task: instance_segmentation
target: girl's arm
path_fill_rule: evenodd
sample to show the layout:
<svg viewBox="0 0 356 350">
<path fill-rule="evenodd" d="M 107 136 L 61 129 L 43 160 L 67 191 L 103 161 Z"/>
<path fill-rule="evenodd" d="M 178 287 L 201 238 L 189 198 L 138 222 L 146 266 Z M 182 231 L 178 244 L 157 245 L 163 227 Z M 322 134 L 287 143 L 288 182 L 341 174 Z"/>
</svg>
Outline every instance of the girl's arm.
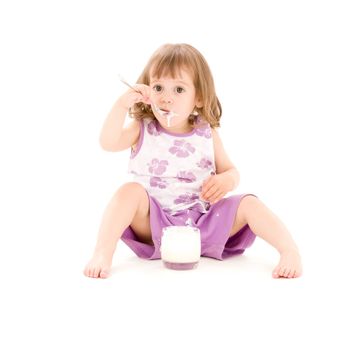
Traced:
<svg viewBox="0 0 356 350">
<path fill-rule="evenodd" d="M 216 173 L 219 174 L 224 174 L 229 185 L 230 191 L 234 190 L 238 185 L 240 181 L 240 176 L 238 171 L 233 164 L 229 158 L 225 150 L 221 139 L 217 131 L 213 128 L 211 129 L 213 138 L 214 150 L 215 159 Z"/>
<path fill-rule="evenodd" d="M 148 86 L 142 84 L 138 84 L 133 87 L 136 89 L 130 89 L 119 98 L 115 103 L 105 121 L 102 128 L 100 136 L 100 143 L 103 149 L 110 151 L 120 151 L 128 148 L 134 145 L 138 141 L 140 130 L 140 123 L 134 119 L 127 127 L 123 128 L 124 123 L 128 110 L 134 103 L 141 102 L 147 103 L 149 100 L 149 96 L 150 90 Z"/>
<path fill-rule="evenodd" d="M 212 128 L 212 135 L 214 147 L 214 151 L 216 171 L 216 175 L 213 175 L 204 180 L 202 187 L 201 196 L 202 199 L 209 202 L 213 204 L 221 199 L 229 192 L 233 190 L 238 186 L 240 179 L 239 173 L 225 151 L 221 140 L 216 130 Z"/>
<path fill-rule="evenodd" d="M 124 121 L 128 110 L 121 107 L 117 100 L 105 121 L 101 131 L 100 140 L 100 145 L 104 150 L 113 152 L 118 151 L 124 150 L 130 147 L 136 143 L 139 137 L 140 130 L 140 126 L 138 120 L 134 120 L 127 126 L 123 128 Z"/>
</svg>

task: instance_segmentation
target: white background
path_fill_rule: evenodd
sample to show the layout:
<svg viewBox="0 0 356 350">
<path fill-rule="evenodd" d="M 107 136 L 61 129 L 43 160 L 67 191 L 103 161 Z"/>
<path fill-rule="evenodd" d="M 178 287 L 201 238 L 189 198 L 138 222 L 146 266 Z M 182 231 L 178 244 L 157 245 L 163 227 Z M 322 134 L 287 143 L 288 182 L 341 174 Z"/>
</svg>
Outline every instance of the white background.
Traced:
<svg viewBox="0 0 356 350">
<path fill-rule="evenodd" d="M 355 12 L 352 1 L 112 1 L 73 1 L 2 1 L 0 7 L 0 165 L 0 229 L 2 349 L 36 348 L 41 349 L 131 349 L 234 348 L 249 349 L 266 348 L 283 349 L 320 348 L 327 345 L 331 348 L 354 349 L 355 296 L 355 238 L 355 155 L 356 37 Z M 138 258 L 120 241 L 114 260 L 113 275 L 109 280 L 93 280 L 82 276 L 82 269 L 91 255 L 103 210 L 114 191 L 127 180 L 126 169 L 129 152 L 107 153 L 100 149 L 98 138 L 103 121 L 118 96 L 126 90 L 117 77 L 118 72 L 134 83 L 150 55 L 159 46 L 168 42 L 187 42 L 199 49 L 209 62 L 223 109 L 221 133 L 225 147 L 241 174 L 241 184 L 235 193 L 250 192 L 257 194 L 289 227 L 302 252 L 305 272 L 302 278 L 295 280 L 273 280 L 270 273 L 279 259 L 275 250 L 259 238 L 246 255 L 223 261 L 203 258 L 195 271 L 177 272 L 164 269 L 161 261 L 145 261 Z"/>
</svg>

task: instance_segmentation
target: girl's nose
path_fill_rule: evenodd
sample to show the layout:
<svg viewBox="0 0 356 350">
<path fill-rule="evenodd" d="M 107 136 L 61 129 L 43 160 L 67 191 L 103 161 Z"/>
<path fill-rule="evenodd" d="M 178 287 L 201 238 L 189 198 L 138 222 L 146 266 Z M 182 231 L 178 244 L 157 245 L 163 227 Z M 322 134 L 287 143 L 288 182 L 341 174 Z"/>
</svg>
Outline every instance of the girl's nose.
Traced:
<svg viewBox="0 0 356 350">
<path fill-rule="evenodd" d="M 167 93 L 163 95 L 161 99 L 162 102 L 168 104 L 172 104 L 173 100 L 171 96 L 169 95 L 171 94 L 167 94 Z"/>
</svg>

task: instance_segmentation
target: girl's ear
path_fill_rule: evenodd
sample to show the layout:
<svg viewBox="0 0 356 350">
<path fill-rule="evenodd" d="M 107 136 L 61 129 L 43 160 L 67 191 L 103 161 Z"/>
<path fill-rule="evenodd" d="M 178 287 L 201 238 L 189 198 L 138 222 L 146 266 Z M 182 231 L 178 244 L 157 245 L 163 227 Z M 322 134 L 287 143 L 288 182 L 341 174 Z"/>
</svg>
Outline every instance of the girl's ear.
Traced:
<svg viewBox="0 0 356 350">
<path fill-rule="evenodd" d="M 196 107 L 198 108 L 202 108 L 203 107 L 203 103 L 201 99 L 197 99 L 196 102 Z"/>
</svg>

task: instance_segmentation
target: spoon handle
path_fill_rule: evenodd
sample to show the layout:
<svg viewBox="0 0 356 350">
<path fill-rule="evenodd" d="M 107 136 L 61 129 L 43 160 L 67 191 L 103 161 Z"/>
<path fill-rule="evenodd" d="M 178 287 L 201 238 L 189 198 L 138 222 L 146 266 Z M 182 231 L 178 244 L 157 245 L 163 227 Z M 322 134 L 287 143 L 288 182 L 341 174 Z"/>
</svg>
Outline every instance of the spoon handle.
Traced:
<svg viewBox="0 0 356 350">
<path fill-rule="evenodd" d="M 119 78 L 121 82 L 130 88 L 138 93 L 142 94 L 141 91 L 140 91 L 136 89 L 126 81 L 123 77 L 119 75 Z"/>
</svg>

